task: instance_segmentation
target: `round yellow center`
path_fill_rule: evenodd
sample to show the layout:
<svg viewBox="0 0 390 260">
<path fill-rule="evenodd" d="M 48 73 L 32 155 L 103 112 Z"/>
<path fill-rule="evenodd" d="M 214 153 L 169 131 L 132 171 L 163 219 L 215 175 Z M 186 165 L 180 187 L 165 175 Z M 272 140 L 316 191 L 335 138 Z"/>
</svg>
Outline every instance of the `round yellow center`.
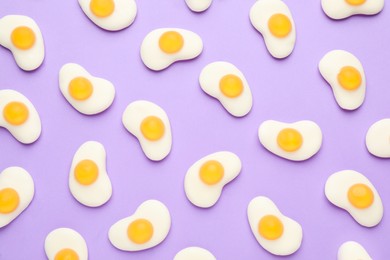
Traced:
<svg viewBox="0 0 390 260">
<path fill-rule="evenodd" d="M 233 98 L 238 97 L 243 91 L 243 83 L 241 79 L 237 76 L 232 74 L 229 74 L 224 76 L 220 79 L 219 86 L 220 90 L 226 97 Z"/>
<path fill-rule="evenodd" d="M 145 219 L 138 219 L 130 223 L 127 230 L 127 234 L 129 239 L 133 242 L 137 244 L 143 244 L 147 242 L 152 238 L 153 234 L 153 226 L 150 221 L 149 221 Z"/>
<path fill-rule="evenodd" d="M 83 77 L 76 77 L 70 81 L 68 88 L 68 91 L 71 97 L 76 100 L 82 101 L 87 99 L 92 95 L 93 91 L 93 86 L 92 84 L 87 78 Z"/>
<path fill-rule="evenodd" d="M 168 54 L 171 54 L 179 52 L 183 47 L 184 43 L 184 39 L 182 35 L 179 33 L 175 31 L 167 31 L 160 36 L 159 42 L 159 46 L 162 51 Z"/>
<path fill-rule="evenodd" d="M 151 141 L 156 141 L 162 138 L 165 132 L 165 126 L 162 120 L 159 118 L 155 116 L 147 116 L 141 123 L 141 127 L 140 125 L 141 132 L 145 138 Z"/>
<path fill-rule="evenodd" d="M 18 102 L 14 101 L 9 103 L 4 107 L 3 112 L 3 116 L 4 118 L 9 124 L 17 126 L 23 124 L 28 119 L 29 115 L 29 111 L 26 105 L 20 102 Z"/>
<path fill-rule="evenodd" d="M 76 181 L 82 185 L 89 185 L 93 183 L 97 180 L 99 172 L 99 170 L 95 162 L 91 160 L 86 159 L 79 162 L 76 166 L 74 170 L 74 174 Z"/>
<path fill-rule="evenodd" d="M 349 90 L 355 90 L 360 87 L 362 80 L 362 78 L 360 72 L 355 68 L 351 66 L 346 66 L 342 68 L 338 74 L 337 77 L 339 83 L 344 89 Z"/>
<path fill-rule="evenodd" d="M 25 26 L 21 26 L 14 29 L 11 34 L 11 40 L 13 45 L 17 48 L 23 50 L 27 50 L 31 48 L 35 43 L 36 39 L 34 31 L 30 28 Z"/>
<path fill-rule="evenodd" d="M 290 33 L 292 29 L 292 25 L 290 20 L 286 15 L 279 13 L 271 16 L 268 21 L 268 27 L 271 33 L 276 37 L 281 38 L 285 37 Z"/>
<path fill-rule="evenodd" d="M 290 128 L 285 128 L 280 131 L 277 137 L 277 142 L 279 147 L 285 151 L 288 152 L 293 152 L 297 150 L 302 146 L 303 140 L 302 135 L 297 130 Z"/>
<path fill-rule="evenodd" d="M 66 248 L 67 249 L 63 249 L 56 253 L 54 260 L 79 260 L 79 257 L 77 253 L 72 249 Z"/>
<path fill-rule="evenodd" d="M 364 4 L 366 1 L 367 0 L 345 0 L 348 4 L 356 6 Z"/>
<path fill-rule="evenodd" d="M 19 204 L 19 196 L 17 192 L 14 189 L 10 188 L 7 188 L 0 190 L 0 213 L 5 214 L 15 211 Z"/>
<path fill-rule="evenodd" d="M 361 209 L 367 208 L 372 205 L 372 204 L 374 200 L 374 196 L 373 192 L 371 188 L 364 184 L 356 184 L 352 186 L 351 186 L 348 191 L 348 199 L 351 204 L 355 207 Z"/>
<path fill-rule="evenodd" d="M 91 0 L 90 5 L 90 9 L 93 14 L 98 17 L 104 18 L 109 16 L 113 13 L 115 8 L 115 4 L 114 0 Z"/>
<path fill-rule="evenodd" d="M 258 227 L 259 235 L 268 240 L 275 240 L 282 236 L 284 229 L 283 223 L 281 222 L 279 218 L 273 215 L 267 215 L 263 217 L 259 220 Z"/>
<path fill-rule="evenodd" d="M 199 174 L 200 179 L 206 184 L 209 185 L 214 185 L 221 181 L 224 175 L 224 168 L 221 163 L 215 160 L 210 160 L 206 162 L 200 167 Z"/>
</svg>

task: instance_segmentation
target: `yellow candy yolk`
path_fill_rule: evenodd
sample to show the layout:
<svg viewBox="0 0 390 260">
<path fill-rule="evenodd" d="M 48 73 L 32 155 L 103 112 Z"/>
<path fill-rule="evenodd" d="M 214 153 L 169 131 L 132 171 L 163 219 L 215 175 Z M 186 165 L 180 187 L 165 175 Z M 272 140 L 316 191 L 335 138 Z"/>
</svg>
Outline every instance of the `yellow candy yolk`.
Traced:
<svg viewBox="0 0 390 260">
<path fill-rule="evenodd" d="M 4 118 L 9 124 L 17 126 L 23 124 L 28 119 L 29 115 L 29 111 L 26 105 L 20 102 L 18 102 L 14 101 L 9 103 L 4 107 L 3 112 L 3 116 Z"/>
<path fill-rule="evenodd" d="M 276 37 L 281 38 L 285 37 L 290 33 L 292 29 L 292 25 L 290 20 L 286 15 L 278 13 L 271 16 L 268 21 L 268 27 L 271 33 Z"/>
<path fill-rule="evenodd" d="M 221 78 L 220 82 L 219 83 L 219 87 L 221 91 L 226 97 L 233 98 L 237 97 L 242 93 L 243 89 L 243 83 L 241 79 L 237 76 L 232 74 L 228 74 Z"/>
<path fill-rule="evenodd" d="M 165 126 L 162 120 L 159 118 L 155 116 L 147 116 L 141 123 L 140 128 L 141 132 L 145 138 L 151 141 L 156 141 L 162 138 L 165 132 Z"/>
<path fill-rule="evenodd" d="M 72 79 L 69 84 L 68 89 L 70 96 L 76 100 L 82 101 L 87 99 L 92 95 L 93 91 L 93 86 L 92 84 L 87 78 L 83 77 L 77 77 L 73 79 Z"/>
<path fill-rule="evenodd" d="M 208 185 L 214 185 L 221 181 L 224 175 L 224 168 L 221 163 L 215 160 L 210 160 L 206 162 L 200 167 L 199 174 L 199 176 L 203 183 L 207 184 Z"/>
<path fill-rule="evenodd" d="M 178 52 L 182 49 L 184 44 L 184 40 L 183 36 L 179 33 L 175 31 L 167 31 L 160 36 L 159 41 L 159 46 L 162 51 L 168 54 L 173 54 Z"/>
<path fill-rule="evenodd" d="M 14 29 L 11 34 L 11 41 L 14 46 L 19 49 L 23 50 L 27 50 L 29 49 L 35 44 L 36 38 L 34 31 L 30 28 L 25 26 L 21 26 Z"/>
<path fill-rule="evenodd" d="M 372 204 L 374 200 L 374 196 L 373 192 L 371 188 L 364 184 L 356 184 L 352 186 L 351 186 L 348 191 L 348 199 L 351 204 L 355 207 L 360 209 L 364 209 L 367 208 L 372 205 Z"/>
<path fill-rule="evenodd" d="M 263 217 L 259 220 L 258 227 L 259 235 L 268 240 L 275 240 L 282 236 L 284 229 L 283 223 L 281 222 L 279 218 L 273 215 L 267 215 Z"/>
<path fill-rule="evenodd" d="M 285 128 L 280 131 L 277 137 L 277 142 L 279 147 L 285 151 L 288 152 L 293 152 L 297 150 L 302 146 L 303 140 L 302 135 L 297 130 L 290 128 Z"/>
<path fill-rule="evenodd" d="M 74 170 L 74 176 L 77 182 L 81 184 L 82 185 L 90 185 L 95 182 L 98 177 L 99 171 L 99 170 L 95 162 L 87 159 L 88 160 L 83 160 L 79 162 L 76 166 Z"/>
<path fill-rule="evenodd" d="M 153 234 L 153 226 L 150 221 L 149 221 L 145 219 L 137 219 L 130 223 L 127 230 L 127 234 L 129 239 L 133 242 L 137 244 L 143 244 L 147 242 L 152 238 Z"/>
<path fill-rule="evenodd" d="M 364 4 L 366 1 L 367 0 L 345 0 L 348 4 L 356 6 Z"/>
<path fill-rule="evenodd" d="M 0 213 L 4 214 L 11 213 L 14 211 L 15 211 L 19 204 L 19 196 L 17 192 L 14 189 L 10 188 L 7 188 L 0 190 Z"/>
<path fill-rule="evenodd" d="M 56 253 L 54 260 L 79 260 L 79 256 L 78 255 L 74 250 L 68 248 L 64 249 L 63 249 Z"/>
<path fill-rule="evenodd" d="M 91 0 L 90 5 L 90 9 L 93 14 L 98 17 L 104 18 L 109 16 L 113 13 L 115 8 L 115 4 L 114 0 Z"/>
<path fill-rule="evenodd" d="M 344 89 L 349 90 L 355 90 L 360 87 L 362 80 L 362 78 L 360 72 L 355 68 L 351 66 L 346 66 L 342 68 L 338 74 L 337 77 L 339 83 Z"/>
</svg>

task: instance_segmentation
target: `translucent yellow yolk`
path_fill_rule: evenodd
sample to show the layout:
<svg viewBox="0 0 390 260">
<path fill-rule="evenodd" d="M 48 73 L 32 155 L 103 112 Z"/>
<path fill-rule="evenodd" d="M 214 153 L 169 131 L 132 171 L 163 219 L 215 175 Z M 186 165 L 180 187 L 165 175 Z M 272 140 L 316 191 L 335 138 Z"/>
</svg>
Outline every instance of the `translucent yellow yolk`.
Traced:
<svg viewBox="0 0 390 260">
<path fill-rule="evenodd" d="M 178 52 L 182 49 L 184 44 L 184 40 L 183 36 L 179 33 L 175 31 L 168 31 L 164 33 L 160 36 L 159 42 L 159 46 L 162 51 L 168 54 L 173 54 Z"/>
<path fill-rule="evenodd" d="M 361 209 L 367 208 L 372 205 L 372 204 L 374 200 L 374 196 L 373 192 L 371 188 L 364 184 L 356 184 L 352 186 L 351 186 L 348 191 L 348 199 L 351 204 L 355 207 Z"/>
<path fill-rule="evenodd" d="M 354 90 L 360 87 L 362 80 L 362 78 L 360 72 L 355 68 L 351 66 L 346 66 L 342 68 L 338 74 L 337 77 L 339 83 L 344 89 L 349 90 Z"/>
<path fill-rule="evenodd" d="M 17 48 L 23 50 L 27 50 L 29 49 L 35 44 L 36 38 L 34 31 L 30 28 L 25 26 L 21 26 L 14 29 L 11 34 L 11 40 L 13 45 Z"/>
<path fill-rule="evenodd" d="M 199 176 L 200 178 L 205 184 L 210 185 L 214 185 L 221 181 L 224 175 L 224 168 L 221 163 L 215 160 L 209 160 L 202 165 L 199 171 Z"/>
<path fill-rule="evenodd" d="M 68 88 L 68 93 L 69 91 L 70 96 L 76 100 L 83 101 L 87 99 L 92 95 L 93 91 L 93 86 L 92 84 L 87 78 L 83 77 L 76 77 L 70 81 Z"/>
<path fill-rule="evenodd" d="M 99 171 L 99 170 L 95 162 L 87 159 L 88 160 L 83 160 L 79 162 L 76 166 L 74 170 L 74 175 L 77 182 L 83 185 L 90 185 L 95 182 L 98 177 Z"/>
<path fill-rule="evenodd" d="M 345 0 L 348 4 L 358 6 L 356 5 L 361 5 L 365 3 L 367 1 L 365 0 Z"/>
<path fill-rule="evenodd" d="M 26 105 L 20 102 L 18 102 L 14 101 L 9 103 L 4 107 L 3 112 L 3 116 L 4 118 L 9 124 L 17 126 L 23 124 L 28 119 L 29 115 L 29 111 Z"/>
<path fill-rule="evenodd" d="M 156 141 L 162 138 L 165 132 L 165 126 L 162 120 L 159 118 L 155 116 L 147 116 L 141 123 L 141 127 L 140 125 L 141 132 L 145 138 L 151 141 Z"/>
<path fill-rule="evenodd" d="M 281 38 L 285 37 L 290 33 L 292 29 L 292 25 L 290 20 L 286 15 L 278 13 L 271 16 L 268 21 L 268 27 L 271 33 L 276 37 Z"/>
<path fill-rule="evenodd" d="M 303 138 L 301 134 L 297 130 L 290 128 L 285 128 L 280 131 L 277 137 L 277 142 L 279 147 L 285 151 L 288 152 L 293 152 L 297 150 L 301 147 L 303 142 Z"/>
<path fill-rule="evenodd" d="M 67 249 L 63 249 L 56 253 L 54 260 L 79 260 L 79 257 L 77 253 L 72 249 L 66 248 Z"/>
<path fill-rule="evenodd" d="M 129 239 L 133 242 L 137 244 L 143 244 L 147 242 L 152 238 L 153 234 L 153 226 L 150 221 L 149 221 L 145 219 L 138 219 L 130 223 L 127 230 L 127 234 Z"/>
<path fill-rule="evenodd" d="M 14 189 L 10 188 L 7 188 L 0 190 L 0 213 L 5 214 L 15 211 L 19 204 L 19 196 L 17 192 Z"/>
<path fill-rule="evenodd" d="M 263 217 L 259 220 L 258 227 L 259 235 L 268 240 L 275 240 L 282 236 L 284 229 L 283 223 L 281 222 L 279 218 L 273 215 L 267 215 Z"/>
<path fill-rule="evenodd" d="M 114 0 L 91 0 L 90 5 L 90 9 L 93 14 L 98 17 L 104 18 L 109 16 L 113 13 L 115 8 L 115 4 Z"/>
<path fill-rule="evenodd" d="M 219 85 L 220 90 L 226 97 L 233 98 L 237 97 L 242 93 L 243 89 L 243 83 L 241 79 L 237 76 L 232 74 L 228 74 L 221 78 Z"/>
</svg>

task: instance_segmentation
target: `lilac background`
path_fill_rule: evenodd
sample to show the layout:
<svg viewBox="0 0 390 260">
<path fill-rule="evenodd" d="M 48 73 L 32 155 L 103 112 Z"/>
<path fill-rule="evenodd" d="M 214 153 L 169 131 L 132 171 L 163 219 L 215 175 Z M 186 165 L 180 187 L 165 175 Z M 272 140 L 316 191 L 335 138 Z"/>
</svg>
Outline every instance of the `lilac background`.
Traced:
<svg viewBox="0 0 390 260">
<path fill-rule="evenodd" d="M 8 50 L 0 47 L 0 89 L 10 88 L 20 91 L 30 99 L 40 114 L 44 130 L 39 140 L 31 145 L 21 145 L 4 129 L 0 129 L 0 171 L 9 166 L 20 166 L 29 171 L 35 180 L 36 193 L 33 201 L 24 213 L 8 226 L 0 229 L 0 259 L 44 259 L 44 238 L 52 230 L 59 227 L 70 227 L 82 234 L 88 244 L 90 259 L 171 259 L 181 249 L 188 246 L 199 246 L 207 248 L 219 259 L 279 259 L 261 248 L 251 233 L 246 216 L 246 206 L 253 197 L 263 195 L 270 197 L 284 214 L 300 222 L 304 231 L 304 240 L 298 252 L 285 259 L 335 259 L 339 245 L 348 240 L 356 240 L 365 247 L 374 259 L 386 259 L 390 254 L 390 218 L 388 214 L 390 197 L 390 160 L 376 158 L 367 152 L 364 142 L 365 134 L 369 126 L 377 120 L 390 116 L 390 91 L 388 78 L 390 63 L 390 13 L 387 7 L 378 15 L 371 17 L 358 16 L 342 21 L 332 21 L 322 12 L 319 1 L 285 1 L 293 14 L 297 29 L 297 44 L 290 58 L 280 61 L 273 59 L 267 52 L 261 35 L 254 30 L 249 21 L 249 10 L 255 0 L 215 0 L 210 9 L 202 14 L 191 13 L 182 0 L 161 1 L 157 0 L 137 1 L 138 15 L 132 26 L 120 32 L 107 32 L 97 27 L 83 14 L 76 1 L 30 0 L 0 0 L 0 17 L 9 14 L 24 14 L 32 17 L 40 27 L 46 43 L 46 57 L 43 65 L 36 72 L 26 73 L 18 68 Z M 358 225 L 346 212 L 331 205 L 323 194 L 324 183 L 331 173 L 345 169 L 353 169 L 364 173 L 373 183 L 381 195 L 385 208 L 384 218 L 377 227 L 369 229 Z M 118 220 L 131 214 L 144 201 L 152 198 L 161 200 L 170 210 L 172 218 L 171 232 L 163 243 L 152 249 L 136 253 L 118 251 L 110 243 L 107 236 L 108 228 Z M 218 203 L 210 209 L 200 209 L 189 203 L 184 194 L 183 180 L 188 167 L 199 158 L 220 150 L 228 150 L 236 153 L 244 163 L 241 175 L 226 187 Z M 78 203 L 70 194 L 67 183 L 69 169 L 74 153 L 82 143 L 93 139 L 104 144 L 108 155 L 107 162 L 108 172 L 113 185 L 113 195 L 110 201 L 100 208 L 88 208 Z M 323 132 L 323 146 L 316 156 L 305 162 L 290 162 L 267 152 L 260 144 L 257 137 L 257 127 L 267 118 L 290 122 L 306 119 L 317 121 Z M 122 112 L 129 103 L 139 99 L 147 99 L 163 107 L 170 118 L 173 134 L 173 147 L 171 153 L 164 161 L 155 164 L 144 156 L 136 139 L 125 130 L 121 122 Z M 356 54 L 365 68 L 368 85 L 366 100 L 361 108 L 353 112 L 345 112 L 338 107 L 328 86 L 318 72 L 317 65 L 322 56 L 331 49 L 344 49 Z M 230 61 L 243 71 L 252 89 L 255 104 L 249 115 L 240 119 L 231 117 L 219 103 L 202 92 L 198 84 L 198 76 L 204 65 L 217 60 Z M 112 107 L 100 115 L 84 116 L 72 108 L 60 93 L 57 80 L 60 67 L 67 62 L 77 62 L 94 75 L 109 79 L 116 87 L 117 95 Z M 204 52 L 194 61 L 177 63 L 165 70 L 157 73 L 147 69 L 139 58 L 139 48 L 144 36 L 157 27 L 177 27 L 192 30 L 200 35 L 204 42 Z"/>
</svg>

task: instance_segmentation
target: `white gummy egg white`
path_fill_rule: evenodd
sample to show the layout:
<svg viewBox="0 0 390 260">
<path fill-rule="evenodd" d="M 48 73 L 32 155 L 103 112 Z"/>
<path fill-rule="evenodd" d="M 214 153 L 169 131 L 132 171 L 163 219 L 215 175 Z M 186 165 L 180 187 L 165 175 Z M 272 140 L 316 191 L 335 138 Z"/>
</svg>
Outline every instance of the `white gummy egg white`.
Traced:
<svg viewBox="0 0 390 260">
<path fill-rule="evenodd" d="M 216 260 L 216 258 L 212 253 L 205 249 L 200 247 L 188 247 L 184 249 L 183 249 L 176 254 L 173 260 Z"/>
<path fill-rule="evenodd" d="M 348 110 L 354 110 L 361 106 L 365 98 L 366 86 L 366 80 L 363 67 L 360 61 L 352 54 L 346 51 L 340 50 L 334 50 L 327 53 L 319 62 L 319 70 L 322 76 L 328 83 L 331 87 L 336 101 L 341 108 Z"/>
<path fill-rule="evenodd" d="M 110 198 L 112 194 L 112 185 L 106 170 L 106 152 L 104 146 L 100 143 L 93 141 L 89 141 L 82 144 L 75 154 L 72 163 L 69 175 L 69 187 L 74 198 L 82 204 L 91 207 L 97 207 L 106 203 Z"/>
<path fill-rule="evenodd" d="M 202 12 L 208 9 L 210 6 L 212 2 L 212 0 L 185 0 L 186 3 L 189 8 L 194 12 Z"/>
<path fill-rule="evenodd" d="M 162 70 L 168 67 L 174 62 L 179 61 L 193 59 L 199 55 L 203 49 L 203 42 L 199 35 L 191 31 L 177 28 L 159 28 L 161 29 L 156 29 L 147 34 L 141 45 L 141 58 L 144 64 L 150 69 L 156 71 Z"/>
<path fill-rule="evenodd" d="M 12 135 L 16 139 L 20 142 L 25 144 L 29 144 L 35 142 L 39 137 L 41 133 L 41 121 L 38 113 L 33 104 L 22 94 L 14 90 L 6 89 L 4 90 L 0 90 L 0 127 L 6 128 Z"/>
<path fill-rule="evenodd" d="M 83 11 L 90 20 L 98 26 L 106 30 L 111 31 L 117 31 L 126 28 L 132 24 L 136 16 L 137 12 L 137 6 L 135 0 L 78 0 L 79 4 Z"/>
<path fill-rule="evenodd" d="M 258 136 L 261 143 L 267 150 L 283 158 L 294 161 L 301 161 L 309 159 L 318 152 L 322 144 L 322 132 L 319 126 L 312 121 L 305 120 L 292 123 L 287 123 L 271 120 L 267 120 L 260 125 L 258 131 Z"/>
<path fill-rule="evenodd" d="M 28 207 L 34 196 L 34 183 L 32 178 L 28 172 L 24 169 L 20 167 L 10 167 L 3 170 L 0 174 L 0 228 L 6 226 L 16 218 Z"/>
<path fill-rule="evenodd" d="M 213 62 L 204 67 L 199 77 L 200 86 L 204 92 L 220 101 L 220 102 L 227 111 L 234 116 L 241 117 L 249 113 L 252 107 L 252 94 L 246 79 L 242 72 L 232 64 L 227 62 Z"/>
<path fill-rule="evenodd" d="M 79 112 L 86 115 L 91 115 L 101 113 L 112 105 L 115 95 L 115 89 L 113 84 L 108 80 L 92 76 L 89 72 L 79 65 L 74 63 L 69 63 L 64 65 L 63 65 L 59 73 L 59 85 L 61 92 L 69 103 Z"/>
<path fill-rule="evenodd" d="M 83 237 L 79 233 L 72 229 L 68 228 L 59 228 L 50 232 L 46 237 L 44 246 L 47 257 L 49 260 L 64 259 L 69 259 L 88 260 L 88 250 L 87 245 Z"/>
<path fill-rule="evenodd" d="M 240 158 L 232 152 L 222 151 L 205 156 L 196 162 L 190 167 L 185 176 L 184 185 L 186 195 L 192 204 L 202 208 L 208 208 L 214 205 L 218 200 L 221 195 L 223 187 L 238 176 L 242 167 Z"/>
<path fill-rule="evenodd" d="M 328 179 L 325 186 L 325 194 L 327 198 L 332 204 L 345 210 L 361 225 L 367 227 L 373 227 L 380 223 L 383 216 L 383 207 L 381 199 L 377 191 L 370 181 L 365 176 L 358 172 L 351 170 L 344 170 L 332 174 Z"/>
<path fill-rule="evenodd" d="M 303 238 L 303 233 L 301 225 L 291 218 L 284 216 L 273 202 L 269 198 L 262 196 L 253 198 L 247 207 L 247 215 L 252 232 L 260 245 L 267 251 L 275 255 L 285 256 L 286 255 L 291 255 L 299 249 Z M 279 227 L 278 232 L 275 232 L 275 226 Z"/>
<path fill-rule="evenodd" d="M 354 241 L 347 241 L 340 246 L 338 252 L 338 256 L 337 260 L 372 260 L 372 259 L 368 253 L 364 248 L 363 246 L 358 243 Z"/>
<path fill-rule="evenodd" d="M 351 16 L 360 14 L 363 15 L 374 15 L 382 11 L 384 4 L 384 0 L 322 0 L 321 2 L 322 8 L 326 15 L 331 18 L 337 20 L 346 18 Z"/>
<path fill-rule="evenodd" d="M 128 105 L 123 114 L 122 119 L 123 124 L 127 130 L 137 138 L 145 155 L 151 160 L 155 161 L 159 161 L 165 158 L 170 152 L 172 144 L 172 139 L 170 123 L 167 115 L 163 109 L 157 105 L 149 101 L 139 100 Z"/>
<path fill-rule="evenodd" d="M 165 239 L 169 232 L 171 224 L 171 217 L 168 209 L 162 202 L 155 200 L 149 200 L 142 203 L 137 209 L 133 215 L 122 219 L 112 225 L 109 231 L 109 239 L 113 246 L 121 250 L 128 251 L 138 251 L 148 249 L 158 245 Z"/>
<path fill-rule="evenodd" d="M 270 54 L 274 57 L 279 59 L 284 58 L 290 55 L 294 49 L 296 38 L 295 24 L 291 13 L 287 5 L 282 0 L 257 0 L 250 10 L 250 20 L 254 28 L 262 34 L 267 48 Z"/>
<path fill-rule="evenodd" d="M 10 50 L 12 53 L 18 66 L 25 71 L 31 71 L 37 69 L 43 62 L 45 54 L 45 50 L 43 38 L 40 29 L 34 20 L 30 17 L 19 15 L 7 15 L 0 19 L 0 45 Z"/>
<path fill-rule="evenodd" d="M 373 124 L 368 130 L 366 136 L 366 146 L 369 152 L 374 155 L 378 157 L 385 158 L 390 158 L 390 118 L 386 118 L 378 121 Z"/>
</svg>

